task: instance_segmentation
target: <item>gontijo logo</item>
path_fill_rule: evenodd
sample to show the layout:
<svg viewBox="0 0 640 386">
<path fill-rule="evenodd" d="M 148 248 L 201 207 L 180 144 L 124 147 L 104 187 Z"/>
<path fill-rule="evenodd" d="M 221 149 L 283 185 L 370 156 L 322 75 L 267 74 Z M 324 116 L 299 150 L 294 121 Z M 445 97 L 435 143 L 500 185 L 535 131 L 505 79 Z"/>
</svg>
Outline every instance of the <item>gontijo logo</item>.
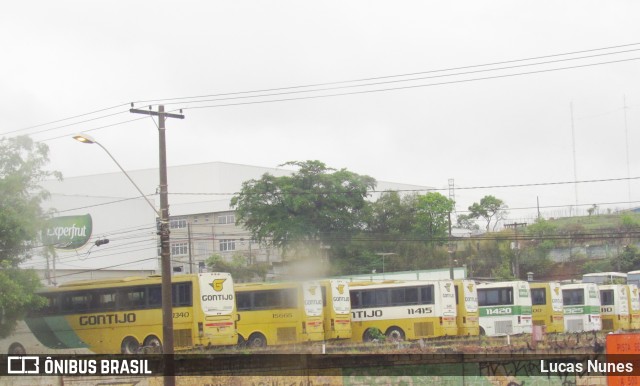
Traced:
<svg viewBox="0 0 640 386">
<path fill-rule="evenodd" d="M 317 287 L 318 286 L 309 286 L 308 288 L 309 292 L 311 295 L 315 295 Z"/>
<path fill-rule="evenodd" d="M 223 283 L 227 280 L 225 279 L 214 279 L 212 283 L 209 283 L 209 284 L 213 289 L 214 291 L 219 292 L 223 290 Z"/>
<path fill-rule="evenodd" d="M 344 289 L 345 285 L 344 284 L 340 284 L 337 286 L 337 290 L 340 295 L 342 295 L 344 293 Z"/>
<path fill-rule="evenodd" d="M 474 285 L 475 284 L 471 283 L 467 285 L 467 288 L 469 292 L 473 292 Z"/>
</svg>

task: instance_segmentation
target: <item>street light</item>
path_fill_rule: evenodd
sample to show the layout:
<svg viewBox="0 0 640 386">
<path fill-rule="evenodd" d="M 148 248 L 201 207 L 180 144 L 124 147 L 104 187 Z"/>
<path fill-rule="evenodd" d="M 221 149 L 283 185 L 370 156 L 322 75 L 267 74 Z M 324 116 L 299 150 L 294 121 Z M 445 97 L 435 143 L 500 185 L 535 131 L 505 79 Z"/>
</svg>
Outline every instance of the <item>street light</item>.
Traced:
<svg viewBox="0 0 640 386">
<path fill-rule="evenodd" d="M 160 222 L 160 227 L 159 231 L 161 247 L 161 265 L 162 281 L 161 285 L 162 301 L 163 339 L 162 349 L 163 353 L 173 355 L 174 351 L 172 301 L 172 294 L 170 248 L 167 189 L 166 174 L 167 174 L 166 159 L 166 152 L 164 138 L 164 118 L 163 115 L 160 124 L 160 211 L 156 210 L 155 206 L 150 202 L 141 190 L 107 149 L 101 144 L 90 136 L 85 134 L 79 134 L 72 137 L 82 143 L 91 144 L 97 144 L 107 153 L 152 208 L 158 217 Z M 168 363 L 168 368 L 169 376 L 165 376 L 165 385 L 175 385 L 175 378 L 172 372 L 172 363 Z"/>
<path fill-rule="evenodd" d="M 141 190 L 124 169 L 106 148 L 100 143 L 92 137 L 87 134 L 78 134 L 73 136 L 74 139 L 82 143 L 91 144 L 96 144 L 102 148 L 110 157 L 116 164 L 142 196 L 160 219 L 162 217 L 160 213 Z"/>
</svg>

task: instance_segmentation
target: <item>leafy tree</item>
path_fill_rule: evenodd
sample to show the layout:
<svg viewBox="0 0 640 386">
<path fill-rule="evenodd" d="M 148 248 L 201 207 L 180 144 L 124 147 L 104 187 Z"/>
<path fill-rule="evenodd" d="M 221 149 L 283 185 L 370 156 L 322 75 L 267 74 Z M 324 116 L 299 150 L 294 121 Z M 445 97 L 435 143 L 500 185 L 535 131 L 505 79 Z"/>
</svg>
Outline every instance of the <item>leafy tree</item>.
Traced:
<svg viewBox="0 0 640 386">
<path fill-rule="evenodd" d="M 419 195 L 417 199 L 414 232 L 430 240 L 437 238 L 442 238 L 447 236 L 449 227 L 449 216 L 454 207 L 454 201 L 436 192 L 430 192 L 424 195 Z"/>
<path fill-rule="evenodd" d="M 257 277 L 264 281 L 269 268 L 267 264 L 263 263 L 254 263 L 249 266 L 247 260 L 244 256 L 236 255 L 233 256 L 230 262 L 225 261 L 222 256 L 215 254 L 207 259 L 206 264 L 213 272 L 226 272 L 230 273 L 234 280 L 238 282 L 247 282 L 252 280 Z"/>
<path fill-rule="evenodd" d="M 639 220 L 637 215 L 633 215 L 629 213 L 624 213 L 620 216 L 621 228 L 624 230 L 634 230 L 634 228 L 639 228 L 640 226 L 640 220 Z"/>
<path fill-rule="evenodd" d="M 491 195 L 487 195 L 481 199 L 479 203 L 474 203 L 468 208 L 470 212 L 470 218 L 480 219 L 481 217 L 486 223 L 486 231 L 495 230 L 499 222 L 505 218 L 507 213 L 506 209 L 508 208 L 504 201 Z M 490 227 L 493 221 L 493 228 Z"/>
<path fill-rule="evenodd" d="M 476 223 L 474 218 L 470 215 L 466 215 L 462 214 L 464 215 L 458 215 L 457 218 L 457 223 L 458 227 L 475 231 L 479 230 L 479 225 Z"/>
<path fill-rule="evenodd" d="M 600 259 L 596 260 L 592 260 L 588 261 L 583 265 L 581 270 L 582 274 L 602 272 L 608 272 L 615 271 L 614 265 L 612 261 L 614 259 Z"/>
<path fill-rule="evenodd" d="M 320 161 L 287 162 L 283 166 L 297 166 L 300 170 L 288 176 L 276 177 L 267 173 L 257 180 L 253 179 L 243 183 L 241 190 L 231 201 L 231 206 L 236 209 L 237 221 L 250 230 L 254 239 L 280 247 L 285 251 L 299 244 L 315 244 L 318 248 L 323 245 L 333 248 L 347 243 L 351 237 L 363 229 L 363 217 L 366 212 L 368 191 L 376 186 L 376 181 L 371 177 L 357 174 L 344 169 L 336 170 L 328 167 Z"/>
<path fill-rule="evenodd" d="M 46 215 L 39 205 L 49 194 L 38 185 L 43 180 L 52 176 L 60 177 L 59 173 L 46 171 L 42 168 L 48 163 L 48 147 L 41 143 L 37 144 L 25 136 L 0 139 L 0 289 L 0 316 L 0 338 L 12 332 L 17 320 L 22 317 L 26 309 L 38 307 L 44 300 L 33 293 L 39 285 L 39 280 L 34 271 L 20 269 L 19 264 L 30 258 L 30 253 L 36 244 Z"/>
<path fill-rule="evenodd" d="M 623 252 L 617 257 L 613 259 L 613 264 L 617 266 L 618 270 L 622 272 L 626 272 L 640 269 L 640 249 L 635 245 L 631 244 L 625 246 Z"/>
<path fill-rule="evenodd" d="M 371 233 L 390 236 L 409 235 L 413 229 L 415 222 L 415 217 L 417 202 L 417 195 L 412 195 L 402 196 L 397 192 L 389 191 L 391 192 L 385 192 L 374 202 L 370 206 L 370 213 L 367 222 L 367 228 Z"/>
</svg>

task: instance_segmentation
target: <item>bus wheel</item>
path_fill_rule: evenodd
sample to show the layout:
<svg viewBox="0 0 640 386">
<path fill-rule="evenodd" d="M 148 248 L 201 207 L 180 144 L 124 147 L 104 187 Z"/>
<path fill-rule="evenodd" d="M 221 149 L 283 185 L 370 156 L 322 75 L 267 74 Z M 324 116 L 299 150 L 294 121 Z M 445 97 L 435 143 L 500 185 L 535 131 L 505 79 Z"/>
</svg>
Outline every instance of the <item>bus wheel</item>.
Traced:
<svg viewBox="0 0 640 386">
<path fill-rule="evenodd" d="M 386 332 L 386 339 L 393 342 L 397 342 L 402 341 L 405 339 L 405 335 L 402 329 L 398 327 L 390 327 Z"/>
<path fill-rule="evenodd" d="M 366 342 L 370 342 L 377 341 L 383 336 L 380 330 L 379 330 L 375 328 L 370 328 L 365 331 L 363 335 L 363 341 Z"/>
<path fill-rule="evenodd" d="M 8 351 L 8 355 L 26 355 L 27 353 L 25 348 L 19 343 L 15 342 L 10 345 Z"/>
<path fill-rule="evenodd" d="M 267 345 L 267 341 L 264 335 L 263 335 L 259 333 L 253 333 L 249 338 L 247 342 L 248 346 L 253 348 L 266 347 Z"/>
<path fill-rule="evenodd" d="M 146 352 L 149 353 L 155 353 L 157 354 L 162 353 L 162 344 L 159 338 L 153 335 L 149 335 L 144 341 L 144 347 Z"/>
<path fill-rule="evenodd" d="M 241 348 L 242 348 L 246 347 L 247 343 L 247 342 L 242 336 L 238 334 L 238 339 L 237 346 Z"/>
<path fill-rule="evenodd" d="M 125 338 L 124 338 L 121 344 L 121 353 L 124 354 L 133 354 L 138 353 L 139 349 L 140 349 L 140 345 L 136 338 L 132 337 L 133 336 L 129 336 Z"/>
<path fill-rule="evenodd" d="M 481 336 L 485 336 L 486 334 L 485 330 L 483 329 L 485 328 L 480 327 L 479 329 L 479 333 Z"/>
</svg>

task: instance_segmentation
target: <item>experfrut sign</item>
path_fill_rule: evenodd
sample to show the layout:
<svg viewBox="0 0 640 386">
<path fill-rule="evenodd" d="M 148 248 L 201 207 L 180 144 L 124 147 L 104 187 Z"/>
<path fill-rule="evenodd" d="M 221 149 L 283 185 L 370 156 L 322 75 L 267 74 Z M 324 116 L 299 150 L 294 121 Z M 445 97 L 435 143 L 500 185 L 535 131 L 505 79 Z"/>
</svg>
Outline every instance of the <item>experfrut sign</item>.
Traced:
<svg viewBox="0 0 640 386">
<path fill-rule="evenodd" d="M 92 231 L 92 219 L 90 214 L 75 216 L 65 216 L 53 218 L 47 221 L 43 235 L 44 244 L 48 246 L 53 246 L 58 249 L 76 249 L 85 245 L 91 237 Z"/>
</svg>

